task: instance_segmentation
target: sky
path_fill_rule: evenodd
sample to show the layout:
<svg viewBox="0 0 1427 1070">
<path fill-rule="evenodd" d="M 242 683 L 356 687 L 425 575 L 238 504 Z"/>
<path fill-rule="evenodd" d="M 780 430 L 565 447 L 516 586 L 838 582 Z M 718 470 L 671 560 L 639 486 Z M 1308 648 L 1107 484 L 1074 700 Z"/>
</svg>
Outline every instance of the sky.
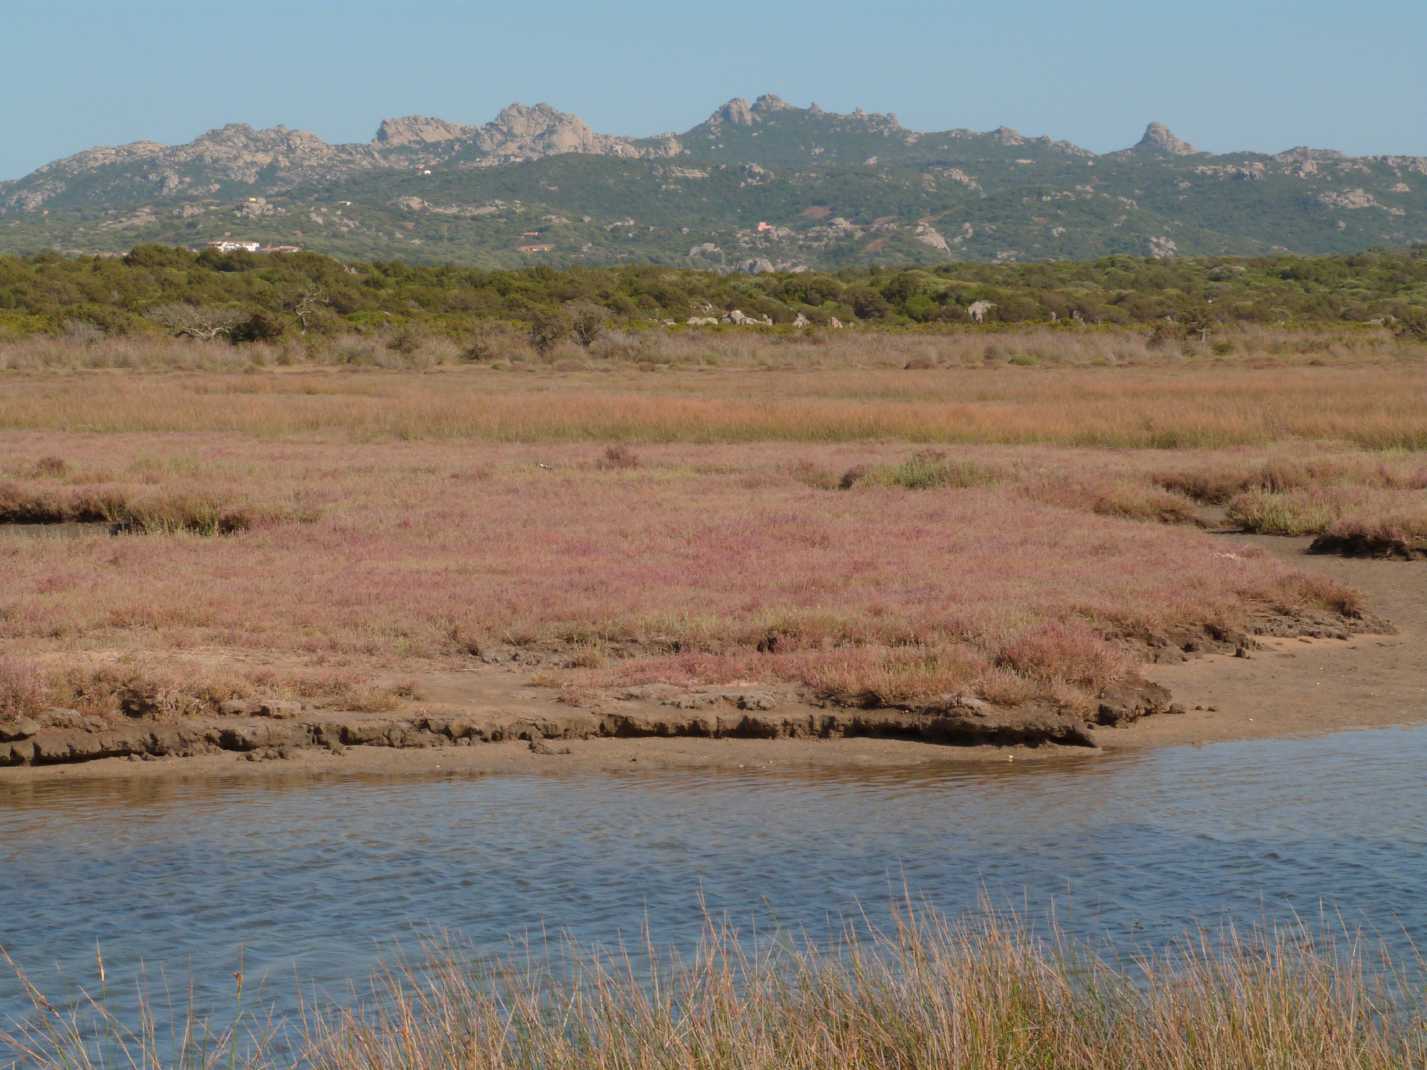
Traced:
<svg viewBox="0 0 1427 1070">
<path fill-rule="evenodd" d="M 421 113 L 464 122 L 485 122 L 510 101 L 547 102 L 585 118 L 598 131 L 636 136 L 693 127 L 725 100 L 774 92 L 797 105 L 893 112 L 913 130 L 1014 127 L 1029 135 L 1050 134 L 1101 152 L 1129 146 L 1155 120 L 1207 151 L 1279 150 L 1302 144 L 1353 152 L 1427 155 L 1427 0 L 1201 0 L 1168 4 L 1162 0 L 922 0 L 724 1 L 716 5 L 627 0 L 617 4 L 564 0 L 490 4 L 459 0 L 228 0 L 0 0 L 0 90 L 7 105 L 0 126 L 0 179 L 18 177 L 46 162 L 95 145 L 148 139 L 177 144 L 230 121 L 305 128 L 331 141 L 367 141 L 383 117 Z"/>
</svg>

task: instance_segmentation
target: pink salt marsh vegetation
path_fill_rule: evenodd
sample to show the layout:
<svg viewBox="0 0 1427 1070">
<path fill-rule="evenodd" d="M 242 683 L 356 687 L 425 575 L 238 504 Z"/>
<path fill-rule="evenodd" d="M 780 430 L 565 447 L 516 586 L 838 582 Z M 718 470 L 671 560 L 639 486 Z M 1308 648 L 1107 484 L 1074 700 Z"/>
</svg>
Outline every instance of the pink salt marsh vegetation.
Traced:
<svg viewBox="0 0 1427 1070">
<path fill-rule="evenodd" d="M 475 656 L 518 651 L 544 683 L 574 688 L 644 682 L 787 681 L 842 701 L 911 701 L 961 691 L 1006 704 L 1042 697 L 1075 707 L 1134 671 L 1149 643 L 1190 634 L 1231 634 L 1272 616 L 1354 613 L 1353 592 L 1191 527 L 1146 523 L 1167 500 L 1189 509 L 1193 500 L 1153 484 L 1149 454 L 1123 468 L 1097 451 L 957 449 L 916 462 L 955 473 L 942 482 L 901 484 L 916 448 L 897 444 L 673 445 L 610 449 L 595 443 L 529 445 L 279 440 L 232 434 L 4 434 L 2 480 L 23 496 L 57 503 L 100 490 L 133 502 L 209 501 L 246 521 L 227 536 L 172 529 L 152 535 L 0 539 L 0 637 L 14 657 L 73 684 L 77 665 L 160 663 L 216 701 L 283 666 L 288 686 L 311 688 L 311 674 L 354 681 L 468 664 Z M 103 692 L 80 686 L 81 699 L 102 706 Z M 1045 488 L 1082 487 L 1068 496 Z"/>
</svg>

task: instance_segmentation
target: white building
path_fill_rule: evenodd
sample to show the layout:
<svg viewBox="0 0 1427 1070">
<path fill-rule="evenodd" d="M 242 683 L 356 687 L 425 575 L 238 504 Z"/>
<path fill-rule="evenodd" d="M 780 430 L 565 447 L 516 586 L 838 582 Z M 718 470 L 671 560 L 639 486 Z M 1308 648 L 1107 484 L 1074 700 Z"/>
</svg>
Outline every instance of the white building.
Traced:
<svg viewBox="0 0 1427 1070">
<path fill-rule="evenodd" d="M 207 243 L 208 248 L 221 253 L 229 253 L 239 251 L 255 253 L 261 249 L 261 243 L 256 241 L 214 240 Z"/>
</svg>

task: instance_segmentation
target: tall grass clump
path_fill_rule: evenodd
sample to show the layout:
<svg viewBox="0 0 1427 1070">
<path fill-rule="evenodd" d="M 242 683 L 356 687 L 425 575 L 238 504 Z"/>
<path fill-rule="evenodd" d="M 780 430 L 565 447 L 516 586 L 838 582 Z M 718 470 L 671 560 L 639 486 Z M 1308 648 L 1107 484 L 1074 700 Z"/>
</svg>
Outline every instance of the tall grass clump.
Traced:
<svg viewBox="0 0 1427 1070">
<path fill-rule="evenodd" d="M 248 530 L 253 525 L 253 517 L 250 511 L 240 506 L 230 506 L 204 494 L 177 494 L 129 502 L 111 521 L 120 528 L 148 534 L 188 533 L 209 536 L 233 534 Z"/>
<path fill-rule="evenodd" d="M 205 536 L 228 535 L 250 530 L 258 521 L 276 521 L 295 518 L 283 509 L 258 509 L 246 504 L 225 502 L 214 493 L 185 491 L 137 493 L 115 487 L 101 486 L 69 490 L 48 488 L 28 489 L 12 482 L 0 483 L 0 524 L 104 523 L 117 533 L 168 534 L 186 533 Z"/>
<path fill-rule="evenodd" d="M 1340 497 L 1319 491 L 1305 491 L 1286 493 L 1257 490 L 1236 496 L 1229 504 L 1227 511 L 1228 519 L 1244 531 L 1259 534 L 1287 536 L 1299 536 L 1323 532 L 1339 517 L 1342 506 Z"/>
<path fill-rule="evenodd" d="M 1064 938 L 1037 938 L 1012 918 L 957 925 L 932 914 L 902 915 L 889 930 L 847 936 L 831 951 L 806 941 L 745 942 L 730 928 L 711 925 L 699 947 L 687 958 L 664 957 L 646 947 L 651 967 L 628 956 L 573 952 L 564 960 L 471 966 L 474 957 L 449 944 L 434 949 L 420 965 L 397 964 L 378 973 L 357 1006 L 308 1008 L 300 1023 L 274 1031 L 260 1015 L 252 1028 L 214 1029 L 183 1015 L 171 1034 L 193 1054 L 186 1065 L 262 1068 L 299 1065 L 321 1070 L 637 1068 L 641 1070 L 882 1070 L 953 1067 L 963 1070 L 1199 1070 L 1203 1068 L 1306 1070 L 1407 1070 L 1427 1057 L 1422 1009 L 1394 974 L 1370 968 L 1355 942 L 1314 944 L 1300 930 L 1186 943 L 1177 950 L 1119 966 Z M 159 1034 L 151 1014 L 132 1032 L 98 1009 L 87 1017 L 109 1036 L 88 1039 L 76 1013 L 56 1010 L 31 988 L 36 1014 L 1 1041 L 28 1067 L 177 1066 L 148 1056 Z M 97 1053 L 125 1042 L 144 1059 L 102 1063 Z"/>
<path fill-rule="evenodd" d="M 969 460 L 949 458 L 943 450 L 922 450 L 898 464 L 850 469 L 840 482 L 844 489 L 861 486 L 897 487 L 910 490 L 920 490 L 984 486 L 995 482 L 998 477 L 996 472 Z"/>
<path fill-rule="evenodd" d="M 46 683 L 42 674 L 31 664 L 12 657 L 0 655 L 0 723 L 11 721 L 37 713 L 44 706 L 47 695 Z"/>
<path fill-rule="evenodd" d="M 1085 477 L 1079 478 L 1062 474 L 1052 478 L 1033 479 L 1027 482 L 1023 491 L 1033 500 L 1070 509 L 1087 510 L 1098 515 L 1169 524 L 1190 524 L 1196 521 L 1194 502 L 1183 494 L 1131 478 Z"/>
</svg>

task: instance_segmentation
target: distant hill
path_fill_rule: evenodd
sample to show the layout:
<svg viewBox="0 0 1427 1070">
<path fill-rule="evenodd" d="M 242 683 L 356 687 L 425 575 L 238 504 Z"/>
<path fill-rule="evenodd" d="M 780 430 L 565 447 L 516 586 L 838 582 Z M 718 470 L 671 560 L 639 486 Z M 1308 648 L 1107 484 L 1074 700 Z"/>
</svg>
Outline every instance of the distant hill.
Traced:
<svg viewBox="0 0 1427 1070">
<path fill-rule="evenodd" d="M 1207 155 L 1156 123 L 1128 150 L 1098 155 L 1067 142 L 1011 131 L 914 133 L 887 114 L 837 114 L 765 97 L 732 100 L 687 132 L 640 139 L 596 133 L 583 120 L 545 105 L 512 105 L 483 126 L 415 116 L 384 120 L 369 144 L 334 145 L 303 131 L 228 125 L 177 147 L 148 142 L 87 150 L 0 186 L 0 251 L 122 252 L 140 243 L 201 244 L 220 239 L 296 246 L 337 256 L 500 266 L 653 263 L 731 271 L 826 269 L 849 265 L 1086 259 L 1112 254 L 1152 256 L 1344 252 L 1427 241 L 1427 157 L 1352 157 L 1323 148 Z"/>
</svg>

